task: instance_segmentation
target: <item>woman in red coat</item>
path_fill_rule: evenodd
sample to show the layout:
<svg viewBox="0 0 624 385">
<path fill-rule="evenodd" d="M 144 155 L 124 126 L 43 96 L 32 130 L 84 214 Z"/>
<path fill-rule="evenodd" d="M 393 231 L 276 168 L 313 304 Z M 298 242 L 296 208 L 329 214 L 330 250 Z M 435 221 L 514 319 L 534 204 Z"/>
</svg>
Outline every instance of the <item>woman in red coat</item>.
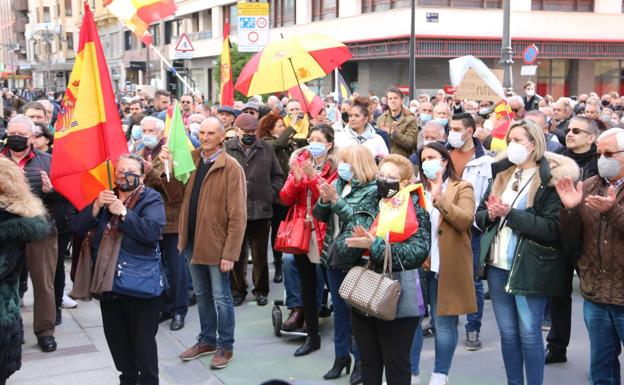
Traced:
<svg viewBox="0 0 624 385">
<path fill-rule="evenodd" d="M 295 255 L 295 260 L 302 288 L 304 318 L 306 323 L 308 336 L 302 346 L 296 350 L 295 356 L 302 356 L 320 348 L 320 337 L 318 325 L 317 280 L 316 265 L 320 263 L 320 255 L 322 251 L 326 224 L 312 217 L 312 210 L 319 197 L 319 184 L 323 180 L 330 184 L 337 178 L 336 161 L 333 155 L 334 147 L 334 131 L 329 125 L 321 124 L 311 128 L 309 133 L 308 140 L 309 145 L 293 153 L 290 163 L 290 170 L 287 180 L 280 193 L 280 197 L 284 205 L 289 206 L 294 205 L 295 215 L 301 217 L 309 216 L 313 222 L 313 230 L 311 238 L 310 253 Z"/>
</svg>

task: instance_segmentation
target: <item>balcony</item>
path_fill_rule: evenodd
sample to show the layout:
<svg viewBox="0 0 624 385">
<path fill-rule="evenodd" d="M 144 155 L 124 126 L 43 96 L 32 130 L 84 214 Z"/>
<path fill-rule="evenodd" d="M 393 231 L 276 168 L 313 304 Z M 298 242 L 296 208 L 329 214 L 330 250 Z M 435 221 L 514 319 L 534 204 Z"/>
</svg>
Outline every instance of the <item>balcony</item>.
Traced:
<svg viewBox="0 0 624 385">
<path fill-rule="evenodd" d="M 201 31 L 199 32 L 187 33 L 187 35 L 191 42 L 192 43 L 195 41 L 212 39 L 212 32 L 210 31 Z M 172 44 L 176 44 L 179 39 L 181 35 L 179 36 L 174 36 L 171 38 Z"/>
</svg>

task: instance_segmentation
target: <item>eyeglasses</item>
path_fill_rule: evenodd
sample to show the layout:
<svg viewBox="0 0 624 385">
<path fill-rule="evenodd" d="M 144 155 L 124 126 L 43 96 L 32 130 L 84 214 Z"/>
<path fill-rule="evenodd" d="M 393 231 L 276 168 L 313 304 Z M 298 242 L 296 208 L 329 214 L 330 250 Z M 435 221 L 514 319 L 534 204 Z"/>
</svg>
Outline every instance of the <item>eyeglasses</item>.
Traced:
<svg viewBox="0 0 624 385">
<path fill-rule="evenodd" d="M 518 192 L 520 180 L 521 180 L 522 172 L 522 170 L 519 170 L 514 173 L 514 181 L 512 184 L 512 191 L 517 192 Z"/>
<path fill-rule="evenodd" d="M 191 104 L 191 102 L 189 101 L 181 101 L 182 104 Z"/>
<path fill-rule="evenodd" d="M 567 131 L 569 132 L 571 131 L 574 135 L 578 135 L 582 133 L 589 134 L 587 135 L 591 134 L 587 131 L 583 130 L 579 128 L 571 128 Z"/>
<path fill-rule="evenodd" d="M 311 144 L 312 143 L 319 143 L 326 144 L 327 142 L 326 140 L 316 139 L 311 138 L 307 138 L 307 143 Z"/>
<path fill-rule="evenodd" d="M 245 110 L 241 112 L 245 113 L 250 114 L 255 116 L 256 114 L 257 116 L 258 112 L 254 110 Z"/>
<path fill-rule="evenodd" d="M 624 152 L 624 150 L 619 150 L 621 151 L 613 151 L 615 152 L 609 151 L 597 152 L 593 155 L 597 158 L 599 158 L 604 155 L 606 159 L 607 158 L 610 158 L 614 156 L 615 154 Z"/>
<path fill-rule="evenodd" d="M 517 109 L 512 109 L 513 112 L 516 113 L 520 112 L 521 109 L 519 108 L 515 108 Z"/>
</svg>

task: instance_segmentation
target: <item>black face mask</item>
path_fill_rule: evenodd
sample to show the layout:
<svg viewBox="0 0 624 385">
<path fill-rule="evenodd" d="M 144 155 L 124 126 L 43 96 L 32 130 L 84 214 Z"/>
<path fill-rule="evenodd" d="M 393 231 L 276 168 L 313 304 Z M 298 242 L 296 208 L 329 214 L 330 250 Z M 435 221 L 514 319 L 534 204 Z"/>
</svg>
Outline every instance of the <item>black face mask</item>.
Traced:
<svg viewBox="0 0 624 385">
<path fill-rule="evenodd" d="M 601 104 L 606 107 L 607 106 L 610 104 L 608 100 L 601 100 Z"/>
<path fill-rule="evenodd" d="M 393 182 L 385 181 L 387 180 L 377 179 L 376 182 L 377 188 L 379 195 L 383 198 L 390 198 L 396 194 L 400 189 L 400 181 Z"/>
<path fill-rule="evenodd" d="M 117 182 L 117 188 L 121 191 L 126 192 L 134 190 L 140 185 L 140 177 L 141 175 L 130 172 L 125 172 L 122 180 Z"/>
<path fill-rule="evenodd" d="M 349 120 L 349 116 L 348 112 L 342 112 L 341 114 L 341 118 L 343 122 L 347 123 Z"/>
<path fill-rule="evenodd" d="M 7 137 L 7 145 L 10 149 L 14 151 L 19 152 L 26 150 L 28 147 L 28 138 L 22 136 L 16 135 L 10 135 L 8 136 Z"/>
<path fill-rule="evenodd" d="M 241 140 L 241 141 L 244 145 L 249 146 L 253 145 L 256 141 L 257 138 L 255 134 L 243 134 Z"/>
</svg>

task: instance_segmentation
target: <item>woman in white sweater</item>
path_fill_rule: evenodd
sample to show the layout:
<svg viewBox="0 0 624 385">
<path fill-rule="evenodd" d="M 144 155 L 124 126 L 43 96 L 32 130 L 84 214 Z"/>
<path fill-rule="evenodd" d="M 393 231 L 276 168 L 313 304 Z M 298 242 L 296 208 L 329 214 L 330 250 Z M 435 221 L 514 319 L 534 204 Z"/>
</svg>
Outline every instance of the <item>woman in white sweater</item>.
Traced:
<svg viewBox="0 0 624 385">
<path fill-rule="evenodd" d="M 360 144 L 369 149 L 376 158 L 385 156 L 389 154 L 388 149 L 382 137 L 375 133 L 375 129 L 369 124 L 370 106 L 370 100 L 366 97 L 358 97 L 354 99 L 349 111 L 349 121 L 342 131 L 336 133 L 335 144 L 337 148 Z"/>
</svg>

